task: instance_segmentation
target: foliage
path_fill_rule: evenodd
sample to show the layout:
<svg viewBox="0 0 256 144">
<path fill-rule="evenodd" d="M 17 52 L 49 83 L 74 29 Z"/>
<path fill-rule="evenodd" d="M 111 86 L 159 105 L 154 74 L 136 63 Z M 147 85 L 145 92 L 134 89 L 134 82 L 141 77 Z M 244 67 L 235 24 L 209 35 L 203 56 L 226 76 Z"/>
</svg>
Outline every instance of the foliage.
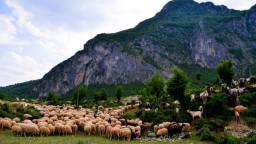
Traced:
<svg viewBox="0 0 256 144">
<path fill-rule="evenodd" d="M 211 128 L 210 127 L 210 126 L 207 120 L 208 119 L 201 118 L 203 119 L 196 119 L 194 123 L 195 125 L 195 129 L 199 130 L 205 127 Z"/>
<path fill-rule="evenodd" d="M 204 109 L 204 115 L 206 115 L 206 117 L 213 117 L 217 119 L 230 120 L 230 119 L 233 115 L 233 112 L 228 109 L 228 105 L 227 96 L 225 94 L 219 93 L 221 94 L 214 94 L 211 96 L 211 100 L 209 101 Z"/>
<path fill-rule="evenodd" d="M 94 92 L 94 98 L 95 102 L 98 102 L 101 98 L 101 97 L 99 92 Z"/>
<path fill-rule="evenodd" d="M 4 99 L 5 98 L 5 94 L 1 93 L 0 94 L 0 99 Z"/>
<path fill-rule="evenodd" d="M 173 96 L 175 100 L 179 100 L 181 103 L 182 104 L 186 103 L 185 91 L 187 88 L 189 84 L 189 80 L 184 72 L 180 69 L 176 67 L 173 70 L 173 75 L 168 79 L 167 84 L 167 93 L 171 96 Z"/>
<path fill-rule="evenodd" d="M 224 60 L 226 61 L 222 61 L 221 64 L 218 65 L 216 69 L 217 72 L 220 78 L 226 83 L 227 83 L 228 86 L 231 86 L 232 80 L 234 76 L 235 73 L 234 72 L 233 65 L 231 61 L 229 60 Z"/>
<path fill-rule="evenodd" d="M 199 82 L 201 79 L 202 75 L 199 71 L 196 75 L 196 78 Z"/>
<path fill-rule="evenodd" d="M 156 74 L 158 75 L 156 75 L 149 79 L 147 83 L 147 87 L 149 90 L 151 95 L 157 96 L 156 97 L 157 101 L 162 97 L 160 96 L 164 95 L 164 89 L 165 83 L 163 79 L 160 75 Z"/>
<path fill-rule="evenodd" d="M 107 100 L 107 92 L 105 88 L 103 88 L 100 93 L 100 96 L 101 100 Z"/>
<path fill-rule="evenodd" d="M 256 92 L 249 92 L 251 91 L 247 92 L 241 96 L 239 96 L 239 100 L 241 105 L 250 106 L 256 104 Z"/>
<path fill-rule="evenodd" d="M 78 107 L 80 105 L 81 101 L 85 98 L 87 94 L 87 90 L 86 86 L 82 86 L 80 85 L 76 87 L 75 90 L 73 97 L 73 103 L 77 105 Z"/>
<path fill-rule="evenodd" d="M 238 139 L 237 138 L 233 136 L 228 135 L 224 137 L 223 137 L 221 141 L 221 142 L 218 143 L 222 144 L 239 144 L 240 143 Z"/>
<path fill-rule="evenodd" d="M 0 87 L 0 93 L 3 93 L 7 99 L 7 97 L 10 98 L 16 98 L 16 97 L 28 99 L 29 98 L 36 98 L 37 96 L 36 92 L 32 89 L 37 85 L 38 81 L 39 80 L 33 80 L 35 81 L 30 81 L 22 83 L 12 85 L 4 87 Z"/>
<path fill-rule="evenodd" d="M 122 117 L 126 119 L 135 119 L 136 118 L 136 114 L 138 111 L 138 109 L 131 109 L 133 110 L 128 110 L 128 111 L 124 113 Z"/>
<path fill-rule="evenodd" d="M 48 104 L 53 105 L 60 105 L 61 101 L 60 102 L 61 98 L 60 97 L 56 95 L 54 91 L 50 91 L 47 95 L 47 98 Z"/>
<path fill-rule="evenodd" d="M 149 110 L 151 111 L 146 111 L 142 113 L 142 115 L 140 119 L 145 122 L 153 122 L 154 124 L 158 124 L 165 121 L 169 121 L 169 118 L 167 114 L 162 111 L 158 110 L 160 111 Z"/>
<path fill-rule="evenodd" d="M 243 52 L 241 48 L 231 48 L 233 49 L 228 49 L 228 51 L 232 54 L 239 60 L 245 59 L 244 58 Z"/>
<path fill-rule="evenodd" d="M 123 90 L 121 86 L 118 86 L 116 90 L 116 97 L 119 102 L 120 100 L 123 95 Z"/>
<path fill-rule="evenodd" d="M 0 107 L 0 117 L 6 117 L 11 118 L 11 119 L 15 117 L 20 117 L 18 118 L 22 119 L 24 114 L 30 114 L 35 118 L 37 119 L 41 117 L 40 111 L 39 111 L 32 106 L 33 107 L 23 108 L 20 107 L 15 110 L 12 109 L 9 104 L 6 103 Z"/>
<path fill-rule="evenodd" d="M 200 129 L 197 135 L 199 135 L 201 141 L 214 141 L 215 139 L 214 135 L 213 134 L 210 130 L 209 127 L 204 127 Z"/>
</svg>

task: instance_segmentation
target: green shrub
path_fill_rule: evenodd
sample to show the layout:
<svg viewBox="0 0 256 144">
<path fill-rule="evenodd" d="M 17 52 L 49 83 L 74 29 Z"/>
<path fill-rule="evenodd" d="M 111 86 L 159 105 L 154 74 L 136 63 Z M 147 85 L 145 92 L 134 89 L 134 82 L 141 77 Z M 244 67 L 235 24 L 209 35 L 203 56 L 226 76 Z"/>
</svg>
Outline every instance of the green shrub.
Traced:
<svg viewBox="0 0 256 144">
<path fill-rule="evenodd" d="M 204 115 L 207 117 L 214 117 L 220 119 L 227 120 L 231 120 L 233 115 L 233 111 L 230 111 L 227 106 L 228 102 L 227 100 L 227 96 L 224 94 L 214 94 L 211 96 L 211 100 L 208 103 L 204 109 Z"/>
<path fill-rule="evenodd" d="M 206 127 L 210 128 L 210 126 L 207 120 L 202 118 L 203 119 L 196 119 L 194 123 L 195 126 L 195 130 L 196 128 L 198 130 L 204 128 L 202 127 Z"/>
<path fill-rule="evenodd" d="M 249 106 L 256 103 L 256 92 L 249 92 L 253 89 L 251 88 L 249 88 L 248 92 L 247 92 L 241 96 L 239 98 L 240 104 L 243 105 Z"/>
<path fill-rule="evenodd" d="M 214 141 L 215 139 L 214 135 L 213 135 L 208 127 L 204 127 L 200 129 L 197 135 L 199 135 L 201 141 Z"/>
<path fill-rule="evenodd" d="M 247 125 L 251 126 L 250 127 L 254 126 L 255 122 L 256 124 L 256 119 L 252 117 L 243 117 L 243 118 Z"/>
<path fill-rule="evenodd" d="M 138 109 L 134 109 L 130 110 L 124 113 L 123 118 L 128 119 L 135 119 L 136 118 L 136 114 L 138 111 Z"/>
<path fill-rule="evenodd" d="M 255 144 L 256 142 L 256 137 L 254 136 L 255 137 L 248 138 L 245 140 L 247 144 Z"/>
<path fill-rule="evenodd" d="M 240 142 L 236 137 L 232 136 L 226 136 L 223 138 L 222 139 L 219 143 L 222 144 L 239 144 Z"/>
<path fill-rule="evenodd" d="M 169 116 L 164 114 L 163 112 L 159 110 L 160 111 L 155 112 L 154 110 L 149 110 L 151 111 L 146 111 L 142 114 L 141 119 L 142 121 L 147 122 L 153 122 L 155 124 L 161 123 L 162 122 L 167 121 L 169 120 Z"/>
</svg>

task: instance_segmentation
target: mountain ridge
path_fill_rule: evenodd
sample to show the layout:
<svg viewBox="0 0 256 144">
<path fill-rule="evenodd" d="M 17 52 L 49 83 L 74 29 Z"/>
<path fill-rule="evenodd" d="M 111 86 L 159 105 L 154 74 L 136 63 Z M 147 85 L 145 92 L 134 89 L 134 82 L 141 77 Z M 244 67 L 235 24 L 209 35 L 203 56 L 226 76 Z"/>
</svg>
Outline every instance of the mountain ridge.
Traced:
<svg viewBox="0 0 256 144">
<path fill-rule="evenodd" d="M 112 85 L 124 83 L 124 84 L 137 81 L 145 83 L 152 75 L 158 73 L 166 79 L 171 75 L 171 67 L 182 65 L 198 65 L 203 68 L 210 69 L 214 69 L 223 59 L 231 59 L 239 75 L 246 75 L 245 71 L 253 64 L 255 63 L 256 57 L 256 4 L 248 10 L 241 11 L 230 9 L 223 5 L 217 6 L 210 2 L 198 3 L 192 0 L 174 0 L 167 3 L 160 12 L 153 17 L 141 22 L 133 28 L 110 34 L 99 34 L 85 43 L 83 50 L 79 51 L 73 56 L 59 64 L 52 69 L 39 80 L 34 91 L 41 97 L 46 96 L 49 91 L 53 91 L 59 94 L 64 94 L 71 90 L 78 85 L 88 85 L 96 83 L 102 83 Z"/>
</svg>

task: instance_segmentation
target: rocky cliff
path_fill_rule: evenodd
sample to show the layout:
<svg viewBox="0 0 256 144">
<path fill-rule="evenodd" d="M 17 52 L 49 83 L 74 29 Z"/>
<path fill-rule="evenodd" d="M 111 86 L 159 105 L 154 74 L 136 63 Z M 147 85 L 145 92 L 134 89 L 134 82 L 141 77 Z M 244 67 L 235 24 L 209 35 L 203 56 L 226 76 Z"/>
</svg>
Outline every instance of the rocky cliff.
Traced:
<svg viewBox="0 0 256 144">
<path fill-rule="evenodd" d="M 145 82 L 148 78 L 154 74 L 159 73 L 164 77 L 168 77 L 171 73 L 171 67 L 183 64 L 196 64 L 208 69 L 215 68 L 223 59 L 231 59 L 235 65 L 238 72 L 243 75 L 245 70 L 256 61 L 256 5 L 249 10 L 245 11 L 240 11 L 229 9 L 225 6 L 217 6 L 210 2 L 202 3 L 198 3 L 191 0 L 173 0 L 166 4 L 161 11 L 151 18 L 140 23 L 134 28 L 111 34 L 100 34 L 87 42 L 84 46 L 84 50 L 79 51 L 73 56 L 67 60 L 59 64 L 44 76 L 38 83 L 36 91 L 40 96 L 45 96 L 51 89 L 58 94 L 63 94 L 74 88 L 78 84 L 88 85 L 94 83 L 116 84 L 123 83 L 128 83 L 136 81 Z"/>
</svg>

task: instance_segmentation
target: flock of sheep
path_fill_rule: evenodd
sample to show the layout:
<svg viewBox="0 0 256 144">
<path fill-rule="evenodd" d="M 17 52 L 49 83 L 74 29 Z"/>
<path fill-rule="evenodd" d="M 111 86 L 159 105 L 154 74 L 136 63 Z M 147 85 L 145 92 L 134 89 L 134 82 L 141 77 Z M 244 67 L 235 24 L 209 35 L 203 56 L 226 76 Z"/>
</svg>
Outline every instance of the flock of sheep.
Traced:
<svg viewBox="0 0 256 144">
<path fill-rule="evenodd" d="M 110 139 L 116 139 L 127 140 L 129 141 L 134 138 L 140 138 L 142 134 L 147 132 L 153 130 L 153 123 L 145 122 L 137 118 L 129 120 L 121 117 L 123 113 L 130 109 L 138 108 L 140 104 L 139 103 L 132 105 L 120 106 L 115 109 L 109 108 L 105 108 L 102 106 L 100 106 L 96 109 L 86 109 L 80 106 L 79 108 L 75 109 L 75 107 L 71 105 L 55 106 L 51 105 L 31 104 L 24 102 L 12 102 L 11 105 L 14 109 L 20 107 L 26 108 L 32 106 L 39 110 L 43 117 L 35 120 L 32 115 L 28 114 L 23 114 L 23 122 L 17 117 L 13 119 L 7 118 L 0 118 L 0 126 L 1 130 L 6 129 L 10 129 L 13 135 L 24 136 L 34 136 L 65 135 L 70 135 L 75 134 L 79 130 L 83 131 L 85 135 L 89 135 L 97 133 L 101 136 L 105 135 Z M 156 136 L 163 137 L 174 134 L 174 133 L 189 132 L 191 129 L 189 123 L 165 122 L 154 126 L 154 131 Z"/>
<path fill-rule="evenodd" d="M 99 108 L 86 109 L 82 107 L 76 108 L 69 104 L 61 106 L 46 105 L 36 104 L 32 104 L 24 102 L 12 102 L 11 106 L 14 110 L 20 107 L 24 108 L 29 107 L 33 107 L 39 110 L 43 118 L 34 119 L 32 115 L 24 114 L 22 122 L 18 117 L 13 119 L 7 118 L 0 118 L 0 126 L 1 130 L 6 129 L 10 129 L 13 135 L 26 136 L 33 136 L 66 135 L 70 135 L 75 134 L 78 130 L 82 131 L 87 135 L 97 133 L 101 136 L 105 135 L 110 139 L 120 139 L 129 141 L 135 138 L 139 138 L 147 132 L 154 131 L 154 135 L 160 137 L 164 137 L 171 136 L 176 133 L 178 134 L 185 133 L 189 133 L 191 130 L 191 126 L 189 123 L 165 122 L 158 125 L 153 125 L 153 123 L 147 122 L 143 122 L 138 118 L 130 120 L 124 119 L 122 117 L 123 113 L 128 110 L 137 108 L 141 106 L 141 102 L 137 102 L 135 105 L 131 104 L 124 106 L 120 106 L 117 108 L 105 108 L 102 106 L 97 107 Z M 199 96 L 202 101 L 202 106 L 199 107 L 198 111 L 194 111 L 188 110 L 187 111 L 191 116 L 194 121 L 195 116 L 196 117 L 202 118 L 203 108 L 207 103 L 207 100 L 210 96 L 207 90 L 204 90 Z M 248 108 L 241 105 L 237 105 L 239 106 L 234 107 L 234 113 L 237 123 L 241 123 L 240 120 L 240 113 Z M 243 88 L 236 88 L 231 89 L 227 86 L 227 90 L 229 93 L 229 95 L 237 95 L 243 93 Z M 179 101 L 175 100 L 172 104 L 176 106 L 175 110 L 178 116 L 179 113 Z M 210 91 L 216 93 L 221 91 L 211 89 L 210 87 Z M 195 96 L 194 93 L 191 97 L 191 101 L 195 100 Z"/>
</svg>

